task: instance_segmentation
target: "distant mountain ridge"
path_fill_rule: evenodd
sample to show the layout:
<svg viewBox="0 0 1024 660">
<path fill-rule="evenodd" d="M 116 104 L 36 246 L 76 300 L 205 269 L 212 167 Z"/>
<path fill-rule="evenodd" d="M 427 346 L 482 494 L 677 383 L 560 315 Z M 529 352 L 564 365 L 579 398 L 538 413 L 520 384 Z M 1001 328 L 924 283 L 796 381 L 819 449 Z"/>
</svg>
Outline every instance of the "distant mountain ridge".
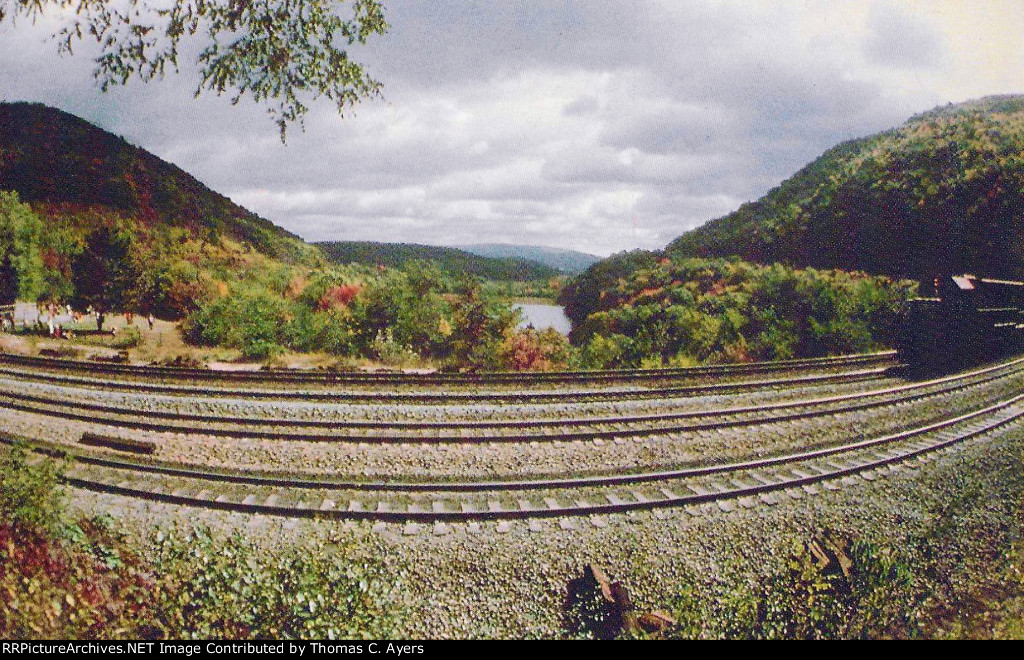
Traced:
<svg viewBox="0 0 1024 660">
<path fill-rule="evenodd" d="M 960 272 L 1024 279 L 1024 95 L 990 97 L 942 107 L 914 116 L 898 128 L 833 147 L 756 202 L 742 205 L 737 211 L 680 236 L 666 247 L 667 253 L 683 256 L 737 256 L 759 263 L 783 262 L 800 267 L 838 268 L 928 281 L 937 274 Z"/>
<path fill-rule="evenodd" d="M 382 265 L 386 267 L 398 268 L 413 260 L 427 260 L 435 262 L 443 271 L 452 274 L 464 273 L 492 280 L 525 281 L 550 278 L 558 275 L 559 271 L 546 265 L 525 259 L 484 257 L 459 249 L 446 247 L 404 243 L 385 243 L 354 241 L 320 242 L 316 244 L 333 263 L 342 264 L 356 263 L 369 266 Z"/>
<path fill-rule="evenodd" d="M 217 244 L 220 237 L 228 237 L 270 257 L 290 261 L 302 260 L 314 251 L 299 238 L 215 192 L 176 166 L 74 115 L 42 104 L 18 102 L 0 104 L 0 191 L 14 191 L 44 217 L 61 218 L 73 226 L 89 216 L 117 216 L 136 221 L 142 226 L 171 226 L 184 229 L 197 238 Z"/>
<path fill-rule="evenodd" d="M 593 264 L 600 261 L 602 257 L 573 250 L 541 246 L 487 243 L 455 246 L 462 250 L 485 257 L 506 258 L 519 258 L 537 262 L 570 274 L 580 273 Z"/>
</svg>

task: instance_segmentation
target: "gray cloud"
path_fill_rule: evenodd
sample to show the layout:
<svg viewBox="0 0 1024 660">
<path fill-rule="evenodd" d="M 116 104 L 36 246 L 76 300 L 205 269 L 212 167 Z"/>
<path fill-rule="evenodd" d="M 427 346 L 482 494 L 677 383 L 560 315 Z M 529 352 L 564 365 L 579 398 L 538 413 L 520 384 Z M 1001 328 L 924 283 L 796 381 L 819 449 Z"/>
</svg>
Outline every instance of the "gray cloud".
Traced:
<svg viewBox="0 0 1024 660">
<path fill-rule="evenodd" d="M 865 54 L 873 61 L 886 65 L 908 69 L 929 69 L 938 67 L 944 58 L 945 52 L 942 35 L 933 27 L 906 14 L 900 7 L 887 3 L 876 2 L 872 5 L 869 25 L 872 33 L 864 45 Z"/>
<path fill-rule="evenodd" d="M 401 240 L 426 243 L 517 242 L 554 245 L 605 254 L 634 247 L 659 248 L 679 234 L 758 197 L 835 143 L 894 126 L 911 114 L 950 100 L 948 89 L 957 79 L 949 44 L 932 21 L 921 19 L 919 2 L 877 2 L 867 7 L 853 0 L 798 4 L 748 0 L 548 0 L 544 2 L 494 2 L 490 0 L 405 0 L 387 3 L 392 32 L 352 54 L 385 84 L 384 100 L 364 102 L 343 120 L 328 106 L 315 104 L 303 132 L 293 130 L 285 147 L 262 109 L 246 101 L 233 108 L 225 98 L 191 96 L 197 81 L 190 71 L 149 85 L 134 83 L 104 95 L 92 84 L 89 57 L 60 58 L 46 36 L 53 25 L 0 30 L 0 94 L 3 98 L 42 101 L 78 114 L 181 166 L 208 185 L 307 239 Z"/>
</svg>

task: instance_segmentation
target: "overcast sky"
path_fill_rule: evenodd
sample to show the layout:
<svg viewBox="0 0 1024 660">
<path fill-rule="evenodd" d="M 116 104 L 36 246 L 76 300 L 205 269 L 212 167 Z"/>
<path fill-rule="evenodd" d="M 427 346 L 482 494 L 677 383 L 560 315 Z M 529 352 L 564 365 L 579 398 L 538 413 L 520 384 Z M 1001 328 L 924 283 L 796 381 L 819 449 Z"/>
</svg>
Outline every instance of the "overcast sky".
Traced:
<svg viewBox="0 0 1024 660">
<path fill-rule="evenodd" d="M 285 146 L 262 108 L 215 97 L 191 98 L 196 78 L 190 73 L 101 94 L 91 78 L 92 63 L 85 57 L 60 57 L 47 37 L 53 26 L 5 26 L 0 33 L 0 99 L 42 101 L 85 118 L 174 163 L 233 200 L 309 240 L 369 240 L 453 244 L 500 242 L 558 246 L 605 255 L 633 247 L 659 248 L 683 232 L 756 199 L 837 142 L 896 126 L 912 115 L 942 104 L 993 94 L 1024 92 L 1024 0 L 861 0 L 387 0 L 390 32 L 354 54 L 384 86 L 384 100 L 364 103 L 342 120 L 327 103 L 314 106 L 303 133 L 293 129 Z"/>
</svg>

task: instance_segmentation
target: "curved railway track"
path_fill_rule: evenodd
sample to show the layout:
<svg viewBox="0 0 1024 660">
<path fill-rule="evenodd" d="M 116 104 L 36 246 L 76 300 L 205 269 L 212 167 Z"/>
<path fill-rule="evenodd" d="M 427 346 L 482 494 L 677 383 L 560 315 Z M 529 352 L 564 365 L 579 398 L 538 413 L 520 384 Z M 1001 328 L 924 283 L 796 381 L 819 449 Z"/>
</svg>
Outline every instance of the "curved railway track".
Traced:
<svg viewBox="0 0 1024 660">
<path fill-rule="evenodd" d="M 602 471 L 584 465 L 549 476 L 520 477 L 518 466 L 482 479 L 456 474 L 428 477 L 356 478 L 332 472 L 292 474 L 180 464 L 67 443 L 76 436 L 58 442 L 0 434 L 3 444 L 25 439 L 39 455 L 67 453 L 75 463 L 64 479 L 76 488 L 192 507 L 276 516 L 396 521 L 415 526 L 433 522 L 436 532 L 448 522 L 498 521 L 525 520 L 534 528 L 542 518 L 558 518 L 567 529 L 588 516 L 597 526 L 606 514 L 678 508 L 694 513 L 709 506 L 726 511 L 805 497 L 914 465 L 934 452 L 1024 424 L 1024 394 L 1019 394 L 1024 362 L 1023 358 L 981 369 L 927 381 L 807 399 L 648 414 L 500 420 L 404 421 L 297 419 L 137 410 L 98 402 L 106 391 L 249 398 L 308 399 L 309 391 L 253 389 L 241 390 L 112 380 L 60 373 L 54 360 L 45 369 L 0 367 L 0 407 L 54 418 L 132 431 L 171 433 L 180 438 L 201 436 L 365 443 L 527 443 L 634 438 L 719 429 L 821 419 L 833 415 L 931 401 L 929 411 L 900 422 L 873 426 L 878 436 L 863 438 L 839 416 L 827 444 L 810 437 L 767 457 L 708 458 L 695 462 L 635 464 Z M 520 395 L 558 401 L 611 393 L 613 401 L 664 392 L 679 397 L 867 380 L 887 374 L 885 367 L 826 374 L 664 388 L 534 392 L 484 393 L 503 405 L 518 403 Z M 383 407 L 397 401 L 446 402 L 452 393 L 383 392 L 368 398 Z M 18 390 L 19 383 L 44 382 L 54 395 Z M 347 402 L 346 393 L 317 393 L 316 401 Z M 854 367 L 892 359 L 890 354 L 875 354 Z M 966 397 L 959 405 L 941 408 L 943 397 Z M 74 401 L 75 388 L 87 393 L 95 399 Z M 833 360 L 818 366 L 828 370 L 849 362 Z"/>
<path fill-rule="evenodd" d="M 1024 395 L 957 417 L 895 434 L 816 450 L 743 462 L 677 470 L 608 476 L 520 481 L 405 484 L 278 480 L 272 478 L 170 468 L 76 455 L 77 466 L 64 477 L 70 485 L 95 491 L 190 506 L 266 515 L 432 522 L 499 519 L 564 518 L 698 505 L 713 502 L 726 511 L 759 503 L 774 504 L 773 493 L 800 499 L 806 494 L 817 494 L 817 486 L 831 490 L 841 487 L 833 482 L 854 477 L 873 480 L 879 471 L 1019 423 L 1024 416 Z M 427 493 L 429 498 L 366 498 L 360 491 L 414 493 Z M 490 496 L 493 491 L 516 492 L 525 490 L 540 491 L 536 496 L 518 498 L 515 503 Z M 38 446 L 36 451 L 53 454 L 53 448 Z"/>
<path fill-rule="evenodd" d="M 58 399 L 0 390 L 0 405 L 20 411 L 126 429 L 224 437 L 320 442 L 349 441 L 380 443 L 423 443 L 520 442 L 554 440 L 566 441 L 656 435 L 795 420 L 908 403 L 931 397 L 950 394 L 1024 372 L 1024 359 L 931 381 L 848 394 L 785 402 L 694 411 L 628 416 L 487 421 L 431 422 L 427 421 L 307 420 L 187 414 L 178 412 L 146 411 L 70 401 L 68 393 Z"/>
<path fill-rule="evenodd" d="M 497 372 L 471 373 L 437 373 L 427 374 L 384 372 L 340 372 L 320 370 L 292 370 L 274 369 L 254 371 L 228 371 L 158 366 L 142 366 L 23 356 L 0 353 L 0 363 L 43 371 L 109 376 L 113 375 L 152 381 L 169 381 L 239 383 L 266 385 L 298 384 L 308 387 L 312 385 L 343 386 L 407 386 L 412 387 L 435 386 L 445 387 L 468 386 L 472 387 L 505 385 L 519 388 L 542 385 L 570 385 L 627 382 L 634 385 L 691 379 L 773 373 L 813 369 L 865 367 L 871 365 L 895 365 L 895 351 L 885 351 L 875 353 L 795 360 L 678 368 L 609 370 L 601 371 L 515 373 Z"/>
<path fill-rule="evenodd" d="M 765 380 L 747 380 L 695 385 L 633 389 L 609 389 L 484 392 L 448 391 L 439 392 L 351 391 L 244 390 L 176 385 L 141 383 L 119 380 L 114 381 L 46 373 L 36 373 L 0 368 L 0 376 L 10 376 L 44 382 L 91 387 L 98 389 L 194 396 L 249 399 L 386 404 L 391 403 L 462 403 L 485 402 L 538 403 L 566 401 L 618 401 L 678 397 L 835 383 L 848 383 L 880 378 L 890 373 L 891 366 L 820 375 L 811 375 Z"/>
</svg>

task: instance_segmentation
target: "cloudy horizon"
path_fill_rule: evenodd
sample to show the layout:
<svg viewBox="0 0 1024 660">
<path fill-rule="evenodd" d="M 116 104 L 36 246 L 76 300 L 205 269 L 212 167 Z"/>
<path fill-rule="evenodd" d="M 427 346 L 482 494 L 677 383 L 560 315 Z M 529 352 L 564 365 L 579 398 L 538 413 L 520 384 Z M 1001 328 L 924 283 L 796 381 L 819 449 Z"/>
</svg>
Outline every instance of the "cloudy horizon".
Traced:
<svg viewBox="0 0 1024 660">
<path fill-rule="evenodd" d="M 196 77 L 184 67 L 180 76 L 99 92 L 88 56 L 60 57 L 48 37 L 53 25 L 5 25 L 0 31 L 0 100 L 43 102 L 76 114 L 181 167 L 213 189 L 308 240 L 366 240 L 436 244 L 512 243 L 569 248 L 602 255 L 633 248 L 660 248 L 684 232 L 757 199 L 833 145 L 899 125 L 909 117 L 939 105 L 990 95 L 1024 92 L 1024 3 L 1007 0 L 973 4 L 959 0 L 767 1 L 556 0 L 541 2 L 398 0 L 386 3 L 390 32 L 351 54 L 384 84 L 383 99 L 363 102 L 341 120 L 328 102 L 312 104 L 304 132 L 292 127 L 285 146 L 262 107 L 207 95 L 193 100 Z"/>
</svg>

